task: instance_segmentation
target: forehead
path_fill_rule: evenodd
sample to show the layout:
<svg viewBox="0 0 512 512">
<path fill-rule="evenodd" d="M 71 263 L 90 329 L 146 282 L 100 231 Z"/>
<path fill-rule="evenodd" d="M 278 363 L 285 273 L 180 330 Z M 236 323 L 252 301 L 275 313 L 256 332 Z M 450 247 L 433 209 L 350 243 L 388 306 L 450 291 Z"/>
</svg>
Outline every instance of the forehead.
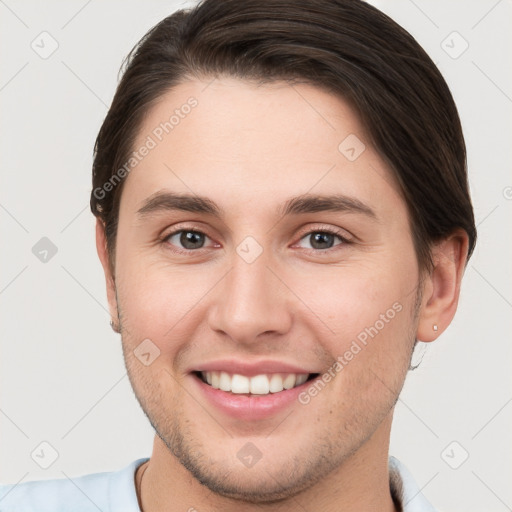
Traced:
<svg viewBox="0 0 512 512">
<path fill-rule="evenodd" d="M 146 115 L 137 136 L 133 150 L 145 155 L 136 161 L 128 177 L 121 204 L 129 204 L 132 210 L 139 208 L 142 201 L 162 188 L 217 198 L 221 202 L 254 207 L 263 206 L 273 199 L 280 202 L 293 195 L 309 193 L 323 194 L 338 192 L 375 204 L 379 208 L 386 208 L 385 197 L 395 203 L 401 200 L 398 187 L 392 175 L 371 145 L 356 114 L 342 99 L 311 85 L 280 82 L 261 85 L 226 77 L 212 80 L 183 82 L 159 98 Z"/>
</svg>

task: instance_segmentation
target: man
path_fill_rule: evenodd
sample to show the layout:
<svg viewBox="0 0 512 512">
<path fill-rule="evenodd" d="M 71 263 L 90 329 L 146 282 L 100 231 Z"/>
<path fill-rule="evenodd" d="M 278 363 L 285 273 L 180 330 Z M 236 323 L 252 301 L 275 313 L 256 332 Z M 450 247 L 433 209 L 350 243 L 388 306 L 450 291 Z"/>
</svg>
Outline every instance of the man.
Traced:
<svg viewBox="0 0 512 512">
<path fill-rule="evenodd" d="M 151 458 L 138 460 L 118 472 L 89 475 L 69 480 L 25 483 L 3 491 L 0 510 L 103 510 L 156 512 L 162 510 L 433 511 L 405 468 L 388 453 L 393 410 L 407 374 L 415 341 L 432 342 L 448 327 L 456 311 L 463 271 L 475 244 L 476 232 L 467 183 L 464 142 L 455 105 L 443 78 L 413 38 L 386 16 L 361 1 L 206 0 L 189 12 L 179 11 L 155 26 L 134 50 L 96 142 L 91 207 L 97 218 L 97 250 L 104 269 L 113 328 L 121 334 L 126 367 L 134 392 L 156 433 Z"/>
</svg>

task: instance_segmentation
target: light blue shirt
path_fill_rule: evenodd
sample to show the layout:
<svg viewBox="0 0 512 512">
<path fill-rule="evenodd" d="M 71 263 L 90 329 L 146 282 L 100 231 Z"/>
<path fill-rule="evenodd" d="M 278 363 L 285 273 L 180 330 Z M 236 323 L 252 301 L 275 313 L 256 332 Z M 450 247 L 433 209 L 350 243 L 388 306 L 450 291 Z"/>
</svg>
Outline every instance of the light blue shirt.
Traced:
<svg viewBox="0 0 512 512">
<path fill-rule="evenodd" d="M 0 512 L 140 512 L 138 504 L 135 486 L 135 472 L 138 466 L 145 462 L 149 458 L 139 458 L 118 471 L 97 473 L 76 477 L 71 479 L 63 478 L 49 480 L 33 481 L 8 485 L 0 485 Z M 401 500 L 403 512 L 436 512 L 423 495 L 408 470 L 395 457 L 389 457 L 389 466 L 392 486 Z"/>
</svg>

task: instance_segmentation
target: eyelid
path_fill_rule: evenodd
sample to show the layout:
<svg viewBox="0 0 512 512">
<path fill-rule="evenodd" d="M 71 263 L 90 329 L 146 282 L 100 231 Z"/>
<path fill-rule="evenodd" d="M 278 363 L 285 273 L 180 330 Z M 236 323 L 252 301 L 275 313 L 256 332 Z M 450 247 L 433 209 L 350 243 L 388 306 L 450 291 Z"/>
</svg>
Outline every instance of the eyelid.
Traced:
<svg viewBox="0 0 512 512">
<path fill-rule="evenodd" d="M 343 241 L 347 243 L 354 242 L 355 238 L 352 234 L 345 230 L 341 228 L 330 225 L 320 224 L 313 226 L 309 226 L 300 232 L 299 237 L 299 241 L 306 236 L 313 233 L 318 232 L 326 232 L 340 237 Z"/>
<path fill-rule="evenodd" d="M 203 226 L 203 222 L 198 222 L 192 221 L 192 224 L 186 223 L 178 223 L 166 228 L 161 231 L 159 236 L 163 238 L 167 238 L 170 236 L 182 231 L 192 231 L 207 235 L 208 231 L 210 231 L 207 225 Z"/>
</svg>

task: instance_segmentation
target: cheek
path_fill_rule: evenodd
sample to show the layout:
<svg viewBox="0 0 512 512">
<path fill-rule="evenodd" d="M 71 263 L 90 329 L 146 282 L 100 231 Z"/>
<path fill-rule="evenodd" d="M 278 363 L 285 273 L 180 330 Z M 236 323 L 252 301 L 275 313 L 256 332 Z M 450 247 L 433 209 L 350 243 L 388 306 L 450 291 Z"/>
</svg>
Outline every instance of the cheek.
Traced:
<svg viewBox="0 0 512 512">
<path fill-rule="evenodd" d="M 119 269 L 118 297 L 122 328 L 124 332 L 123 341 L 127 351 L 132 353 L 144 340 L 149 339 L 154 345 L 158 358 L 151 365 L 151 372 L 163 371 L 164 367 L 176 375 L 180 372 L 181 354 L 186 353 L 191 347 L 191 342 L 195 337 L 195 330 L 204 327 L 205 315 L 205 297 L 218 280 L 218 273 L 207 269 L 181 268 L 173 267 L 159 259 L 153 258 L 146 255 L 131 255 L 125 258 Z M 134 360 L 134 366 L 139 362 Z"/>
<path fill-rule="evenodd" d="M 415 259 L 390 258 L 379 260 L 379 265 L 368 265 L 339 269 L 337 273 L 322 277 L 316 276 L 314 285 L 303 282 L 302 294 L 307 293 L 308 303 L 329 329 L 328 333 L 322 340 L 324 348 L 335 362 L 332 373 L 340 376 L 336 385 L 352 391 L 360 398 L 364 393 L 370 403 L 374 396 L 381 396 L 388 389 L 396 390 L 400 387 L 407 369 L 413 340 L 413 314 L 416 295 L 417 275 Z"/>
<path fill-rule="evenodd" d="M 176 327 L 178 322 L 193 308 L 203 290 L 184 275 L 168 272 L 151 272 L 149 268 L 143 273 L 133 273 L 125 274 L 121 288 L 124 288 L 125 292 L 119 291 L 120 307 L 127 321 L 139 330 L 145 329 L 159 339 L 166 333 Z"/>
<path fill-rule="evenodd" d="M 399 324 L 404 316 L 397 313 L 406 310 L 410 301 L 414 299 L 414 294 L 410 291 L 415 289 L 415 283 L 414 274 L 406 271 L 396 271 L 385 264 L 373 269 L 367 267 L 363 270 L 346 268 L 323 276 L 313 276 L 310 283 L 301 277 L 300 288 L 302 296 L 307 297 L 308 304 L 333 332 L 333 336 L 341 339 L 354 338 L 361 332 L 376 324 L 379 331 L 383 330 L 384 325 Z"/>
<path fill-rule="evenodd" d="M 314 304 L 312 308 L 332 331 L 321 339 L 325 351 L 330 355 L 332 363 L 322 377 L 330 392 L 322 393 L 324 384 L 312 385 L 302 395 L 302 403 L 315 402 L 319 411 L 326 410 L 336 403 L 336 412 L 332 417 L 333 421 L 343 423 L 355 431 L 365 431 L 365 423 L 382 419 L 389 411 L 402 387 L 408 368 L 412 343 L 411 335 L 412 311 L 415 295 L 407 293 L 414 284 L 414 266 L 402 272 L 391 266 L 381 267 L 372 271 L 367 267 L 364 273 L 349 272 L 346 268 L 339 276 L 316 280 L 316 286 L 310 288 L 309 298 Z M 314 329 L 319 332 L 320 325 L 317 319 Z"/>
</svg>

